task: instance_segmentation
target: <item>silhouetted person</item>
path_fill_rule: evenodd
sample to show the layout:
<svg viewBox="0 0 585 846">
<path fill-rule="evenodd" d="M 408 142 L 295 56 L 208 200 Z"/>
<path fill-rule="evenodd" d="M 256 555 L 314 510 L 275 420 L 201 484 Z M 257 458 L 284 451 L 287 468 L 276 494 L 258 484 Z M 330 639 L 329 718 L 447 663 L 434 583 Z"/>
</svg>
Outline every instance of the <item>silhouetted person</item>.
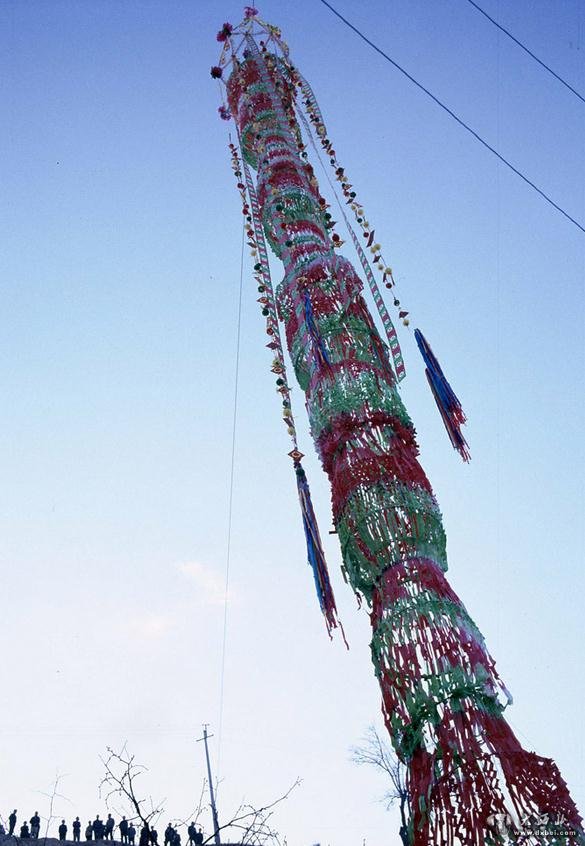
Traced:
<svg viewBox="0 0 585 846">
<path fill-rule="evenodd" d="M 132 822 L 130 822 L 130 824 L 128 828 L 128 842 L 129 846 L 134 846 L 135 840 L 136 830 Z"/>
<path fill-rule="evenodd" d="M 100 819 L 98 814 L 92 824 L 92 828 L 94 835 L 95 840 L 103 840 L 104 834 L 104 823 Z"/>
<path fill-rule="evenodd" d="M 15 809 L 9 816 L 9 835 L 13 835 L 17 820 L 17 810 Z"/>
<path fill-rule="evenodd" d="M 120 831 L 121 841 L 122 844 L 128 844 L 128 829 L 129 825 L 127 820 L 125 816 L 124 816 L 118 826 Z"/>
<path fill-rule="evenodd" d="M 174 835 L 174 830 L 170 822 L 169 823 L 166 829 L 165 828 L 165 833 L 164 846 L 167 846 L 172 843 L 173 833 Z"/>
<path fill-rule="evenodd" d="M 172 846 L 181 846 L 181 838 L 180 833 L 176 830 L 174 830 L 174 833 Z"/>
<path fill-rule="evenodd" d="M 187 830 L 188 835 L 189 839 L 189 846 L 193 846 L 196 842 L 196 834 L 197 834 L 194 822 L 191 822 Z"/>
<path fill-rule="evenodd" d="M 200 828 L 195 837 L 195 842 L 196 846 L 202 846 L 204 839 L 203 833 L 201 828 Z"/>
<path fill-rule="evenodd" d="M 41 821 L 37 810 L 34 814 L 30 821 L 30 827 L 31 825 L 30 833 L 32 839 L 38 839 L 40 828 L 40 823 Z"/>
<path fill-rule="evenodd" d="M 92 822 L 90 819 L 87 826 L 85 830 L 85 835 L 86 841 L 91 841 L 92 839 L 93 831 Z"/>
<path fill-rule="evenodd" d="M 157 846 L 158 844 L 158 833 L 155 829 L 151 829 L 149 834 L 150 842 L 153 846 Z"/>
<path fill-rule="evenodd" d="M 81 824 L 78 816 L 72 824 L 73 838 L 73 842 L 80 842 L 80 836 Z"/>
<path fill-rule="evenodd" d="M 115 822 L 110 813 L 108 816 L 105 825 L 105 839 L 113 840 L 113 833 Z"/>
<path fill-rule="evenodd" d="M 143 825 L 140 834 L 139 842 L 139 846 L 149 846 L 149 830 L 147 825 Z"/>
<path fill-rule="evenodd" d="M 58 829 L 59 839 L 60 841 L 64 841 L 66 840 L 67 830 L 67 826 L 64 819 L 61 823 Z"/>
<path fill-rule="evenodd" d="M 30 832 L 27 824 L 26 822 L 21 826 L 20 831 L 20 838 L 23 839 L 30 839 Z"/>
</svg>

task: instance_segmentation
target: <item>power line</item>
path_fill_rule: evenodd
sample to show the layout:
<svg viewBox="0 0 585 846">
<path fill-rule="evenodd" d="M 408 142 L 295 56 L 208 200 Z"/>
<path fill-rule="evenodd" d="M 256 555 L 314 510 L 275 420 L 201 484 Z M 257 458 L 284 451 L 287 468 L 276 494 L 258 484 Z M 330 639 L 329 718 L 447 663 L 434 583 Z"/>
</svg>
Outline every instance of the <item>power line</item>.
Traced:
<svg viewBox="0 0 585 846">
<path fill-rule="evenodd" d="M 429 97 L 486 148 L 552 206 L 585 234 L 585 227 L 555 202 L 541 189 L 486 141 L 446 105 L 387 54 L 342 15 L 326 0 L 319 0 L 336 16 L 373 49 L 397 69 Z"/>
<path fill-rule="evenodd" d="M 493 18 L 473 0 L 467 0 L 471 5 L 523 50 L 542 67 L 547 71 L 584 103 L 585 103 L 585 98 L 563 78 L 558 74 L 548 65 L 534 54 L 531 50 L 504 27 Z"/>
</svg>

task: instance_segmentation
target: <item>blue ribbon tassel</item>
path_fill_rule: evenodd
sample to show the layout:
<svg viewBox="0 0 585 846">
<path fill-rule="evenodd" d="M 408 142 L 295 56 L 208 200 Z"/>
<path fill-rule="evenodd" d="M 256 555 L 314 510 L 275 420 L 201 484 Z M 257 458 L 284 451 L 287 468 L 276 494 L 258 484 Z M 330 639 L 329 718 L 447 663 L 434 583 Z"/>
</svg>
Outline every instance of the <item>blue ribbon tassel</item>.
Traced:
<svg viewBox="0 0 585 846">
<path fill-rule="evenodd" d="M 432 392 L 453 446 L 459 453 L 464 461 L 470 461 L 470 455 L 468 445 L 461 431 L 461 427 L 466 421 L 466 417 L 463 411 L 461 404 L 444 375 L 442 369 L 433 352 L 420 330 L 415 329 L 415 338 L 420 351 L 426 365 L 426 375 Z"/>
</svg>

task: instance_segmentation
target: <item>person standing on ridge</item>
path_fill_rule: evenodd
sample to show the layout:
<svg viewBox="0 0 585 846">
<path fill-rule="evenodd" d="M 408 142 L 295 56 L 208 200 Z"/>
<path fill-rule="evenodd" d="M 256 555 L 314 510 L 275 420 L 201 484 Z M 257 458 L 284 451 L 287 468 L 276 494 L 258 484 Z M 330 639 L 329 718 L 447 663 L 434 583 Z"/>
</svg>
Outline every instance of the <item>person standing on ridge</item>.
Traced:
<svg viewBox="0 0 585 846">
<path fill-rule="evenodd" d="M 104 832 L 104 825 L 100 818 L 98 814 L 93 822 L 92 827 L 93 831 L 95 840 L 103 840 Z"/>
<path fill-rule="evenodd" d="M 128 844 L 128 829 L 129 825 L 127 821 L 125 815 L 119 824 L 120 836 L 122 844 Z"/>
<path fill-rule="evenodd" d="M 78 816 L 72 823 L 73 839 L 74 842 L 80 842 L 80 834 L 81 824 Z"/>
<path fill-rule="evenodd" d="M 67 826 L 64 819 L 61 823 L 58 829 L 59 839 L 60 841 L 64 841 L 66 840 L 67 830 Z"/>
<path fill-rule="evenodd" d="M 110 813 L 108 816 L 105 825 L 105 839 L 113 841 L 113 833 L 115 822 Z"/>
<path fill-rule="evenodd" d="M 86 841 L 90 841 L 92 840 L 93 832 L 92 822 L 90 819 L 85 830 L 85 837 Z"/>
<path fill-rule="evenodd" d="M 13 835 L 17 820 L 17 810 L 15 809 L 9 816 L 9 835 Z"/>
<path fill-rule="evenodd" d="M 40 828 L 40 818 L 36 810 L 34 814 L 30 821 L 30 827 L 31 825 L 30 834 L 32 839 L 38 839 Z"/>
<path fill-rule="evenodd" d="M 129 846 L 134 846 L 135 840 L 136 830 L 132 822 L 130 822 L 128 829 L 128 842 Z"/>
</svg>

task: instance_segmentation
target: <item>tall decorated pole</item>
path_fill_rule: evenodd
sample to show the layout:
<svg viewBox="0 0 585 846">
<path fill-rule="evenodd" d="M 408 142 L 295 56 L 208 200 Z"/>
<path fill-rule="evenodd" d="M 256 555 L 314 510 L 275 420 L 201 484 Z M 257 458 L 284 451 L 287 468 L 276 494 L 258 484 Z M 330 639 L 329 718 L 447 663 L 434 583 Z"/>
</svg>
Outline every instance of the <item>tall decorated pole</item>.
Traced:
<svg viewBox="0 0 585 846">
<path fill-rule="evenodd" d="M 397 389 L 405 371 L 396 332 L 385 306 L 372 267 L 389 290 L 403 325 L 411 319 L 396 296 L 393 276 L 345 170 L 339 164 L 312 89 L 295 68 L 279 30 L 261 21 L 256 9 L 247 6 L 241 25 L 225 24 L 217 36 L 223 47 L 219 64 L 211 69 L 226 96 L 219 114 L 235 121 L 235 143 L 230 144 L 232 163 L 242 200 L 246 230 L 285 423 L 289 433 L 310 563 L 329 632 L 338 625 L 335 603 L 296 437 L 279 324 L 284 323 L 287 347 L 298 383 L 304 392 L 314 444 L 331 484 L 334 525 L 340 541 L 345 577 L 369 609 L 372 628 L 371 654 L 382 695 L 385 722 L 397 754 L 407 767 L 412 814 L 410 837 L 413 846 L 446 846 L 503 843 L 501 831 L 530 821 L 556 823 L 555 843 L 582 843 L 581 819 L 555 763 L 523 749 L 502 714 L 512 699 L 498 675 L 482 635 L 446 579 L 446 542 L 439 505 L 419 461 L 414 429 Z M 363 283 L 351 263 L 337 252 L 342 244 L 309 160 L 309 144 L 317 156 L 321 147 L 341 190 L 340 207 L 385 330 L 382 340 L 362 295 Z M 466 461 L 470 457 L 460 429 L 466 418 L 427 341 L 417 328 L 415 336 L 425 363 L 427 378 L 453 445 Z M 266 242 L 284 264 L 284 277 L 275 292 L 272 288 Z M 543 843 L 536 828 L 523 830 L 522 843 Z M 348 222 L 347 215 L 355 216 L 362 241 Z"/>
</svg>

